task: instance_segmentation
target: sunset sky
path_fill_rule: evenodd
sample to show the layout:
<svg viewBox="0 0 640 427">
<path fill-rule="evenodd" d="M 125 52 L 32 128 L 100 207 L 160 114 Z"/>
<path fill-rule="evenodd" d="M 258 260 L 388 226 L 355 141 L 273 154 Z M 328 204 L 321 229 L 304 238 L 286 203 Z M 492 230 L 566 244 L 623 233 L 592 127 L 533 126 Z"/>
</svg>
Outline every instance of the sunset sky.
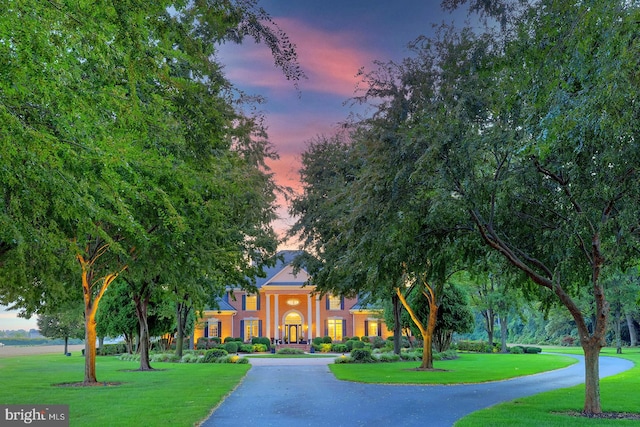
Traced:
<svg viewBox="0 0 640 427">
<path fill-rule="evenodd" d="M 271 165 L 279 184 L 299 189 L 300 153 L 304 151 L 307 142 L 320 135 L 332 135 L 340 122 L 345 121 L 351 109 L 343 103 L 355 95 L 358 70 L 364 67 L 365 71 L 374 69 L 373 61 L 399 61 L 409 55 L 406 45 L 420 35 L 432 35 L 432 24 L 456 22 L 461 23 L 466 19 L 466 8 L 453 14 L 441 10 L 439 0 L 263 0 L 259 4 L 268 12 L 296 45 L 300 63 L 308 79 L 299 82 L 299 91 L 274 67 L 270 51 L 263 45 L 257 45 L 248 39 L 243 45 L 223 45 L 218 58 L 225 65 L 227 77 L 238 87 L 248 93 L 266 97 L 267 102 L 260 107 L 266 118 L 270 139 L 280 155 L 280 160 Z M 0 330 L 37 328 L 35 317 L 29 320 L 17 319 L 14 313 L 6 312 L 0 306 Z M 283 218 L 274 225 L 280 234 L 294 223 L 287 215 L 287 208 L 282 200 L 279 215 Z M 282 248 L 297 248 L 297 242 L 287 242 Z"/>
<path fill-rule="evenodd" d="M 299 83 L 299 91 L 274 67 L 270 51 L 263 45 L 257 45 L 248 40 L 242 45 L 225 45 L 218 57 L 225 66 L 227 77 L 238 87 L 248 93 L 265 96 L 268 102 L 260 107 L 266 118 L 269 135 L 280 156 L 280 160 L 271 164 L 278 183 L 296 189 L 300 187 L 299 178 L 300 156 L 309 141 L 320 135 L 333 135 L 340 122 L 344 122 L 352 109 L 344 103 L 356 94 L 358 69 L 370 70 L 374 68 L 373 60 L 400 61 L 410 54 L 406 46 L 418 36 L 433 34 L 433 24 L 457 22 L 463 23 L 467 15 L 465 8 L 453 14 L 441 11 L 440 0 L 348 0 L 298 1 L 264 0 L 259 3 L 269 13 L 297 47 L 299 61 L 307 77 Z M 291 226 L 295 221 L 287 216 L 287 208 L 282 200 L 279 215 L 283 218 L 274 225 L 281 232 Z M 297 248 L 297 243 L 289 241 L 281 248 Z"/>
</svg>

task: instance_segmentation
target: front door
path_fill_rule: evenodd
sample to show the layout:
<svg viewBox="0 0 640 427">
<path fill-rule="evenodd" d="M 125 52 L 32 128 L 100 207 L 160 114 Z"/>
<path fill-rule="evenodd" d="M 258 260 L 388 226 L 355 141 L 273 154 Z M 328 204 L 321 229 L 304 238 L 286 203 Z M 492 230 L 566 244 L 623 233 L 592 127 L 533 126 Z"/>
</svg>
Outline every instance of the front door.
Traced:
<svg viewBox="0 0 640 427">
<path fill-rule="evenodd" d="M 284 320 L 286 339 L 289 343 L 297 343 L 301 338 L 302 318 L 300 314 L 296 312 L 291 312 L 286 315 Z"/>
<path fill-rule="evenodd" d="M 289 337 L 290 343 L 294 343 L 298 342 L 298 325 L 289 325 L 288 330 L 289 328 Z"/>
</svg>

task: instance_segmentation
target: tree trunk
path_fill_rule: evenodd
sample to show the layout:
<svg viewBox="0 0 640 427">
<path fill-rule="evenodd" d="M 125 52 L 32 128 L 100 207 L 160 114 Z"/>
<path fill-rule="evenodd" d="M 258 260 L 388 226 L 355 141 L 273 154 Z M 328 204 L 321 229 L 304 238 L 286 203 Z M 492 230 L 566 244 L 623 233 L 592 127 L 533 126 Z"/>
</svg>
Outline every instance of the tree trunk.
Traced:
<svg viewBox="0 0 640 427">
<path fill-rule="evenodd" d="M 154 370 L 150 365 L 149 358 L 149 346 L 148 313 L 149 296 L 136 295 L 134 297 L 136 312 L 139 324 L 139 335 L 140 371 Z"/>
<path fill-rule="evenodd" d="M 393 295 L 392 298 L 393 311 L 394 323 L 394 341 L 393 339 L 394 347 L 394 354 L 400 355 L 401 351 L 402 325 L 401 322 L 402 304 L 397 295 Z"/>
<path fill-rule="evenodd" d="M 583 412 L 586 414 L 599 414 L 602 412 L 600 400 L 599 367 L 599 356 L 601 347 L 595 340 L 591 340 L 596 343 L 587 342 L 582 344 L 585 356 L 585 400 Z"/>
<path fill-rule="evenodd" d="M 508 353 L 507 340 L 508 330 L 508 326 L 507 315 L 503 315 L 505 316 L 499 316 L 498 319 L 500 323 L 501 339 L 501 352 L 504 353 Z"/>
<path fill-rule="evenodd" d="M 635 327 L 633 319 L 633 317 L 627 312 L 625 315 L 629 332 L 630 340 L 630 346 L 633 347 L 637 346 L 637 336 Z"/>
<path fill-rule="evenodd" d="M 69 337 L 67 336 L 65 336 L 64 339 L 64 354 L 66 355 L 68 352 L 68 341 Z"/>
<path fill-rule="evenodd" d="M 495 319 L 495 315 L 493 309 L 489 308 L 482 312 L 483 316 L 485 320 L 485 326 L 488 337 L 488 343 L 492 349 L 493 345 Z"/>
<path fill-rule="evenodd" d="M 614 330 L 616 342 L 616 353 L 618 354 L 622 354 L 621 335 L 621 310 L 619 306 L 618 306 L 614 315 Z"/>
<path fill-rule="evenodd" d="M 124 333 L 126 346 L 127 346 L 127 350 L 128 354 L 133 354 L 133 337 L 132 335 L 128 333 Z"/>
<path fill-rule="evenodd" d="M 176 319 L 177 323 L 176 334 L 176 356 L 182 357 L 183 353 L 184 333 L 188 311 L 185 303 L 180 302 L 176 302 Z"/>
<path fill-rule="evenodd" d="M 84 384 L 87 385 L 97 383 L 95 361 L 96 363 L 96 340 L 97 336 L 96 325 L 96 315 L 100 300 L 109 286 L 127 266 L 126 265 L 118 272 L 111 273 L 107 274 L 97 281 L 102 282 L 98 288 L 97 293 L 94 294 L 94 273 L 92 266 L 96 259 L 104 253 L 109 245 L 104 245 L 97 249 L 92 259 L 86 260 L 82 254 L 77 254 L 76 258 L 80 265 L 82 270 L 82 285 L 84 306 L 85 326 L 85 371 Z"/>
<path fill-rule="evenodd" d="M 422 363 L 418 369 L 423 370 L 429 370 L 433 369 L 432 341 L 433 333 L 435 329 L 437 319 L 438 307 L 433 290 L 426 284 L 423 293 L 427 299 L 429 304 L 429 317 L 427 326 L 425 327 L 408 303 L 398 287 L 396 289 L 396 293 L 413 321 L 420 330 L 423 338 L 423 352 Z"/>
<path fill-rule="evenodd" d="M 85 370 L 84 385 L 97 383 L 96 372 L 96 339 L 97 335 L 96 328 L 95 314 L 91 309 L 91 305 L 86 309 L 85 320 L 85 350 L 84 354 L 85 358 Z"/>
</svg>

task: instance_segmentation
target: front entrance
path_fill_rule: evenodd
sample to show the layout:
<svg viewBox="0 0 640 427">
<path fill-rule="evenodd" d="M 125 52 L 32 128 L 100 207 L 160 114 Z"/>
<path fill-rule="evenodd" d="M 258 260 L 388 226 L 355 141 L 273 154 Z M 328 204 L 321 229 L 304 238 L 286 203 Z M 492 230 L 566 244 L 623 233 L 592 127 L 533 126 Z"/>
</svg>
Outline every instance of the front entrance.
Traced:
<svg viewBox="0 0 640 427">
<path fill-rule="evenodd" d="M 302 318 L 300 314 L 296 312 L 291 312 L 286 315 L 284 320 L 284 324 L 285 336 L 284 338 L 286 343 L 297 343 L 303 339 L 302 335 Z"/>
</svg>

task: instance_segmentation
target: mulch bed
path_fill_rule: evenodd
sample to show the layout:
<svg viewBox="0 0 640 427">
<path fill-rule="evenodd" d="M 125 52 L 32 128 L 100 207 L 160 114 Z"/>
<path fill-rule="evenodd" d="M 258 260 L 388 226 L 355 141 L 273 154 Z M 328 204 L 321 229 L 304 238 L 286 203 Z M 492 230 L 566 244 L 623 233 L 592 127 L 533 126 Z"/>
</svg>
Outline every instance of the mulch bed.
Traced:
<svg viewBox="0 0 640 427">
<path fill-rule="evenodd" d="M 586 414 L 582 412 L 574 411 L 557 413 L 555 414 L 569 415 L 569 416 L 589 418 L 596 419 L 617 419 L 636 420 L 640 420 L 640 413 L 614 412 L 604 412 L 600 414 Z"/>
<path fill-rule="evenodd" d="M 122 382 L 102 382 L 90 383 L 78 382 L 75 382 L 71 383 L 65 383 L 53 384 L 53 386 L 60 387 L 104 387 L 117 386 L 123 384 Z"/>
</svg>

